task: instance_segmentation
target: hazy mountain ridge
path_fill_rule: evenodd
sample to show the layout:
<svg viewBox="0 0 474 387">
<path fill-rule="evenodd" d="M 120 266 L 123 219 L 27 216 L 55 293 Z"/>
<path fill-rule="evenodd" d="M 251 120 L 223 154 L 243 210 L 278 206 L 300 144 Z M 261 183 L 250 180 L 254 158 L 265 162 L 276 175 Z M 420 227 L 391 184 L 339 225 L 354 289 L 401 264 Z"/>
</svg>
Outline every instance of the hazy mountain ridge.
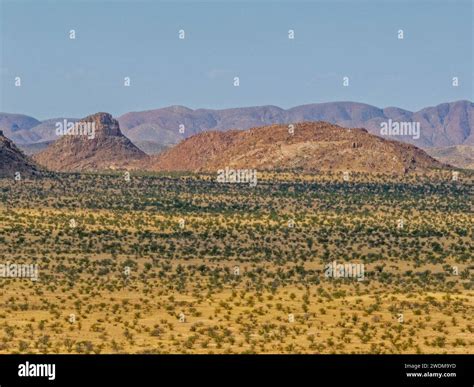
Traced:
<svg viewBox="0 0 474 387">
<path fill-rule="evenodd" d="M 20 114 L 0 113 L 0 131 L 2 131 L 4 136 L 18 144 L 21 143 L 32 143 L 41 141 L 41 136 L 35 133 L 34 128 L 42 123 L 40 121 L 32 117 Z"/>
<path fill-rule="evenodd" d="M 399 141 L 411 143 L 420 147 L 440 147 L 458 145 L 474 145 L 474 104 L 469 101 L 458 101 L 425 108 L 414 112 L 394 107 L 380 108 L 367 104 L 352 102 L 331 102 L 297 106 L 286 110 L 275 106 L 261 106 L 215 110 L 209 109 L 191 109 L 181 106 L 174 106 L 139 112 L 129 112 L 117 118 L 124 133 L 133 143 L 147 142 L 149 147 L 151 141 L 159 146 L 173 145 L 195 134 L 210 130 L 222 131 L 234 129 L 248 129 L 254 127 L 276 124 L 287 124 L 306 121 L 323 121 L 346 127 L 365 127 L 371 134 L 380 135 L 381 123 L 389 121 L 420 122 L 420 138 L 416 139 L 411 136 L 394 136 L 389 138 Z M 53 119 L 40 122 L 31 117 L 2 113 L 0 117 L 0 129 L 4 130 L 6 135 L 18 144 L 50 141 L 56 139 L 55 130 L 55 122 L 62 119 Z M 17 126 L 21 130 L 14 130 Z"/>
<path fill-rule="evenodd" d="M 474 104 L 466 100 L 438 105 L 413 112 L 394 107 L 382 109 L 366 104 L 350 102 L 337 102 L 303 105 L 286 110 L 275 106 L 267 106 L 218 110 L 200 109 L 194 110 L 177 106 L 143 112 L 128 113 L 118 118 L 125 133 L 132 141 L 146 140 L 166 144 L 174 144 L 185 138 L 203 131 L 212 130 L 248 129 L 254 127 L 276 124 L 287 124 L 308 121 L 323 121 L 350 128 L 364 127 L 372 134 L 381 135 L 381 123 L 390 121 L 420 122 L 420 139 L 409 136 L 399 136 L 387 137 L 395 140 L 411 143 L 420 147 L 445 146 L 468 144 L 474 144 Z M 180 133 L 178 125 L 184 125 L 184 133 Z"/>
</svg>

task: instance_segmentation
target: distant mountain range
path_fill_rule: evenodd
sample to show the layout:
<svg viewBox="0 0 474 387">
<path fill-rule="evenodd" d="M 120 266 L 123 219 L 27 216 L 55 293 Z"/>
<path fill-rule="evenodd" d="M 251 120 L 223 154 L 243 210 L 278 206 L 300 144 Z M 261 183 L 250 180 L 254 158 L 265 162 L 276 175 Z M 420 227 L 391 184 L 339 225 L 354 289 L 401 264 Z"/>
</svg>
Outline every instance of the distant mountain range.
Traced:
<svg viewBox="0 0 474 387">
<path fill-rule="evenodd" d="M 11 160 L 17 149 L 9 139 L 13 140 L 27 155 L 32 155 L 37 164 L 52 170 L 90 170 L 135 168 L 157 170 L 168 170 L 172 159 L 174 168 L 178 169 L 195 153 L 192 147 L 184 152 L 185 147 L 191 144 L 204 152 L 209 150 L 199 145 L 205 139 L 213 138 L 218 146 L 234 136 L 226 137 L 215 133 L 230 132 L 258 127 L 288 128 L 290 124 L 299 125 L 303 122 L 325 122 L 347 128 L 365 128 L 370 133 L 381 137 L 381 128 L 388 123 L 413 124 L 419 125 L 419 136 L 409 135 L 385 136 L 389 139 L 413 144 L 423 148 L 440 162 L 463 168 L 473 168 L 474 150 L 474 103 L 467 101 L 458 101 L 423 109 L 417 112 L 410 112 L 397 108 L 380 109 L 369 105 L 349 102 L 340 102 L 306 105 L 286 110 L 270 106 L 214 110 L 202 109 L 194 110 L 179 106 L 140 112 L 127 113 L 116 120 L 108 113 L 98 113 L 81 120 L 57 118 L 41 121 L 24 115 L 0 113 L 0 129 L 4 131 L 3 142 L 3 160 Z M 94 121 L 97 125 L 97 137 L 92 140 L 83 137 L 69 136 L 58 137 L 56 130 L 57 122 Z M 15 158 L 18 166 L 24 161 L 25 171 L 32 167 L 31 159 L 22 154 Z M 262 154 L 280 157 L 270 143 Z M 314 157 L 324 157 L 313 148 L 300 143 L 301 150 L 311 150 Z M 191 142 L 184 142 L 175 147 L 178 142 L 195 135 Z M 298 165 L 297 159 L 301 156 L 296 153 L 290 162 Z M 163 153 L 169 160 L 149 156 Z M 410 169 L 401 158 L 402 164 L 395 168 Z M 191 164 L 190 168 L 201 169 L 206 165 Z M 212 132 L 209 137 L 195 136 L 206 132 Z M 314 141 L 308 137 L 303 143 Z M 302 168 L 314 170 L 306 164 Z M 330 124 L 326 129 L 334 132 Z M 378 160 L 377 155 L 373 153 L 371 157 Z M 249 156 L 242 147 L 242 154 Z M 287 144 L 283 142 L 281 146 L 286 149 Z M 339 154 L 336 148 L 332 153 Z M 381 147 L 385 150 L 392 148 Z"/>
<path fill-rule="evenodd" d="M 66 134 L 43 150 L 33 156 L 34 161 L 44 168 L 54 171 L 146 170 L 147 171 L 172 171 L 215 172 L 224 168 L 268 170 L 272 171 L 279 170 L 311 172 L 325 171 L 336 172 L 359 172 L 393 174 L 398 175 L 415 172 L 427 172 L 436 168 L 446 168 L 446 166 L 432 158 L 422 150 L 413 145 L 385 139 L 369 134 L 366 129 L 345 128 L 325 122 L 306 122 L 289 125 L 281 124 L 252 128 L 247 130 L 207 131 L 195 135 L 187 139 L 155 156 L 149 156 L 140 150 L 126 137 L 122 134 L 119 123 L 108 113 L 97 113 L 81 120 L 77 127 L 73 125 L 70 133 Z"/>
<path fill-rule="evenodd" d="M 193 135 L 209 130 L 220 131 L 235 129 L 244 129 L 275 124 L 287 124 L 308 121 L 324 121 L 344 127 L 365 128 L 372 134 L 381 135 L 381 125 L 388 122 L 403 123 L 418 123 L 420 127 L 419 137 L 411 135 L 389 137 L 392 139 L 410 143 L 422 148 L 462 145 L 474 145 L 474 104 L 469 101 L 458 101 L 425 108 L 414 113 L 397 107 L 380 108 L 366 104 L 351 102 L 335 102 L 304 105 L 285 110 L 275 106 L 266 106 L 226 109 L 221 110 L 201 109 L 194 110 L 181 106 L 174 106 L 147 111 L 126 113 L 118 118 L 123 133 L 137 145 L 143 144 L 149 153 L 156 153 L 167 147 Z M 55 124 L 65 118 L 50 119 L 41 122 L 34 118 L 17 114 L 0 113 L 0 130 L 4 131 L 5 135 L 19 145 L 28 145 L 56 140 Z M 68 118 L 72 123 L 78 119 Z"/>
<path fill-rule="evenodd" d="M 74 123 L 65 122 L 59 133 L 60 138 L 32 156 L 35 163 L 21 152 L 11 141 L 2 135 L 0 139 L 0 173 L 4 176 L 13 176 L 16 171 L 34 172 L 43 169 L 54 171 L 92 171 L 115 170 L 216 172 L 225 168 L 267 170 L 271 171 L 334 172 L 358 172 L 400 175 L 408 173 L 429 172 L 430 170 L 449 167 L 435 160 L 422 150 L 413 145 L 386 139 L 373 135 L 363 128 L 345 128 L 325 122 L 305 122 L 288 125 L 278 124 L 253 128 L 247 130 L 207 131 L 197 134 L 154 156 L 147 155 L 133 144 L 121 131 L 119 123 L 109 113 L 97 113 Z"/>
</svg>

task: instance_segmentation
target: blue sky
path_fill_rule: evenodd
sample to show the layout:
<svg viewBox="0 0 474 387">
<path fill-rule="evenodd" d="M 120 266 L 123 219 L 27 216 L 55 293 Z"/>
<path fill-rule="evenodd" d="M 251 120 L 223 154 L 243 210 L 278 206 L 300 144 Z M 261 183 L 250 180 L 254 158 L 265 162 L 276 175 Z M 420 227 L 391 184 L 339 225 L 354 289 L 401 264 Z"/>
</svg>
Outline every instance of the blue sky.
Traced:
<svg viewBox="0 0 474 387">
<path fill-rule="evenodd" d="M 443 102 L 465 99 L 473 100 L 473 8 L 471 0 L 451 1 L 266 1 L 161 2 L 155 1 L 23 1 L 0 0 L 1 47 L 0 75 L 1 87 L 0 111 L 27 114 L 40 119 L 63 116 L 81 117 L 100 110 L 115 114 L 181 104 L 193 108 L 220 108 L 259 105 L 275 105 L 286 108 L 302 104 L 345 100 L 369 103 L 380 107 L 395 106 L 413 110 Z M 451 87 L 452 76 L 459 76 L 460 87 Z M 131 78 L 131 87 L 124 87 L 122 83 L 127 76 Z M 76 40 L 68 39 L 70 29 L 76 30 Z M 185 29 L 186 39 L 178 39 L 179 29 Z M 288 39 L 288 29 L 295 30 L 295 40 Z M 398 29 L 404 29 L 404 40 L 397 39 Z M 240 77 L 240 87 L 233 87 L 234 76 Z M 343 87 L 343 76 L 349 76 L 349 87 Z M 16 76 L 21 76 L 21 88 L 14 85 Z"/>
</svg>

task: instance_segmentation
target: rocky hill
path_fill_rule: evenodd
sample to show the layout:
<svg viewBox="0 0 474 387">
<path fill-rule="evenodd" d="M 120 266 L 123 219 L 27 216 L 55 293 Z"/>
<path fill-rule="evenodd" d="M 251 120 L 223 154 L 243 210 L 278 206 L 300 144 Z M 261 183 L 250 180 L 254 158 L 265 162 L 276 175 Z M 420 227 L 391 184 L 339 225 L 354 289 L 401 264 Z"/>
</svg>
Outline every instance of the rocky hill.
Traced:
<svg viewBox="0 0 474 387">
<path fill-rule="evenodd" d="M 138 160 L 147 158 L 146 154 L 135 146 L 129 139 L 122 134 L 118 123 L 109 113 L 97 113 L 74 123 L 74 128 L 65 134 L 61 134 L 60 138 L 45 149 L 32 157 L 39 164 L 53 171 L 92 171 L 112 169 L 125 169 Z"/>
<path fill-rule="evenodd" d="M 202 171 L 215 172 L 226 167 L 238 169 L 253 168 L 260 170 L 300 170 L 309 172 L 326 171 L 350 171 L 395 174 L 402 174 L 412 172 L 426 172 L 434 168 L 446 167 L 428 155 L 422 150 L 409 144 L 384 139 L 370 134 L 364 129 L 347 129 L 324 122 L 307 122 L 294 125 L 294 131 L 292 135 L 288 125 L 274 125 L 250 129 L 245 131 L 205 132 L 185 140 L 176 146 L 152 158 L 148 163 L 147 168 L 156 171 Z"/>
</svg>

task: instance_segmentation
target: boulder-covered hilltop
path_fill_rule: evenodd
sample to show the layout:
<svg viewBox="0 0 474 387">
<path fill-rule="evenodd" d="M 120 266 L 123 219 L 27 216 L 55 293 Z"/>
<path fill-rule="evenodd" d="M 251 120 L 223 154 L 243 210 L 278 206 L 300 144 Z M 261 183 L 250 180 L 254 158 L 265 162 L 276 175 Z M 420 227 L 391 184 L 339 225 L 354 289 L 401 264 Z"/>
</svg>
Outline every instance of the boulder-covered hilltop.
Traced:
<svg viewBox="0 0 474 387">
<path fill-rule="evenodd" d="M 434 168 L 442 168 L 446 166 L 437 161 L 420 149 L 409 144 L 384 139 L 368 133 L 365 129 L 348 129 L 324 122 L 304 122 L 293 125 L 293 135 L 288 125 L 274 125 L 255 128 L 244 131 L 206 132 L 190 137 L 171 149 L 151 158 L 148 162 L 147 169 L 158 171 L 203 171 L 214 172 L 222 168 L 254 168 L 258 170 L 299 170 L 308 172 L 327 171 L 349 171 L 394 174 L 402 174 L 412 172 L 426 172 Z"/>
</svg>

